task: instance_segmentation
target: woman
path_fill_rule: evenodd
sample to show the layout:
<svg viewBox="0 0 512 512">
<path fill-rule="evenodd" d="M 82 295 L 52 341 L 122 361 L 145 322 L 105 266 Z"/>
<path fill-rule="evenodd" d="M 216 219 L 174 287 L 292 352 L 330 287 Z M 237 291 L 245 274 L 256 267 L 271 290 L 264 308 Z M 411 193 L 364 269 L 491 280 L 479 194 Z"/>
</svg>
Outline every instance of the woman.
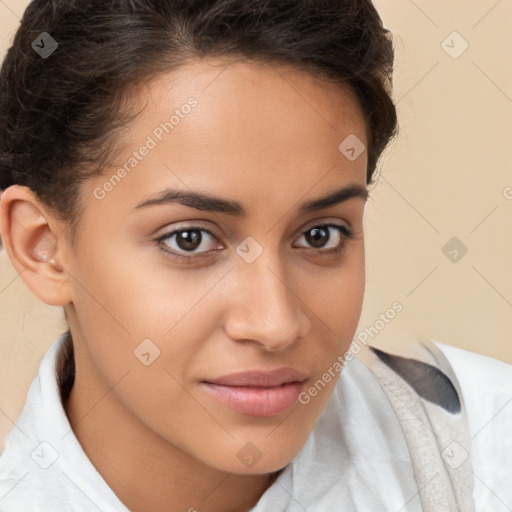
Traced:
<svg viewBox="0 0 512 512">
<path fill-rule="evenodd" d="M 0 458 L 0 510 L 206 511 L 379 510 L 481 510 L 492 501 L 474 493 L 473 473 L 482 475 L 494 457 L 510 462 L 492 440 L 505 431 L 504 417 L 473 438 L 471 419 L 481 404 L 495 404 L 507 395 L 502 383 L 510 373 L 509 365 L 431 343 L 417 344 L 415 359 L 373 350 L 364 364 L 349 352 L 360 315 L 364 292 L 363 213 L 378 158 L 396 132 L 396 113 L 390 94 L 393 52 L 390 38 L 370 0 L 273 1 L 55 0 L 30 3 L 1 70 L 1 234 L 9 257 L 31 291 L 47 304 L 63 307 L 69 328 L 50 348 L 29 391 L 25 406 Z M 487 390 L 481 400 L 476 400 L 474 384 L 456 373 L 477 363 Z M 507 474 L 485 481 L 491 490 L 506 500 Z"/>
</svg>

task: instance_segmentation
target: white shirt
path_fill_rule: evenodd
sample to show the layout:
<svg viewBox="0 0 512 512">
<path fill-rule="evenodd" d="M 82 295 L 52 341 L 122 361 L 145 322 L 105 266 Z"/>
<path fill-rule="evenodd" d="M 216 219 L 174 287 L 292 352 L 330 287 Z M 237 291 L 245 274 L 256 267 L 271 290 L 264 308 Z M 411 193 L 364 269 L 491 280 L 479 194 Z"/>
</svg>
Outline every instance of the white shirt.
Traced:
<svg viewBox="0 0 512 512">
<path fill-rule="evenodd" d="M 250 512 L 314 512 L 340 510 L 363 512 L 421 512 L 421 503 L 407 446 L 398 420 L 377 380 L 361 361 L 353 359 L 342 371 L 333 394 L 309 438 L 297 457 L 289 464 Z M 0 512 L 64 511 L 69 512 L 124 512 L 128 510 L 93 466 L 73 433 L 61 402 L 55 367 L 58 353 L 64 338 L 64 333 L 52 345 L 41 362 L 38 374 L 32 383 L 21 415 L 6 439 L 4 452 L 0 456 Z M 435 342 L 447 357 L 459 381 L 467 409 L 472 443 L 473 470 L 475 477 L 474 498 L 477 512 L 511 512 L 512 505 L 512 366 L 497 360 Z"/>
</svg>

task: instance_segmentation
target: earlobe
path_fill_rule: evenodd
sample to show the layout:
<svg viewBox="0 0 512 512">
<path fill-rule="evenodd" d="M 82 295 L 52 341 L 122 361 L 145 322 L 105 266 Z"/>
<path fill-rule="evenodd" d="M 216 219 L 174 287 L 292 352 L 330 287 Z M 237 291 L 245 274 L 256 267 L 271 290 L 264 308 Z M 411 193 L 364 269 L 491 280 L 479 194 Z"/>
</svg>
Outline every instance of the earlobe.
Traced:
<svg viewBox="0 0 512 512">
<path fill-rule="evenodd" d="M 0 230 L 5 249 L 12 264 L 30 290 L 41 300 L 47 304 L 54 306 L 63 306 L 71 302 L 71 291 L 69 285 L 69 276 L 65 269 L 64 252 L 66 242 L 60 221 L 55 218 L 28 187 L 13 185 L 2 192 L 0 203 Z"/>
</svg>

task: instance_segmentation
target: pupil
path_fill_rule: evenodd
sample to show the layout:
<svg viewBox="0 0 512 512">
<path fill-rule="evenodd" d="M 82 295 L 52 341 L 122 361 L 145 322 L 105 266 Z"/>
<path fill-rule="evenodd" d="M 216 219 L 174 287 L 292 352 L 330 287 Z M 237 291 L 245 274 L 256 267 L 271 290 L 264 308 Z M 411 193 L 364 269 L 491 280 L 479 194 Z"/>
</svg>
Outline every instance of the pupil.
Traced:
<svg viewBox="0 0 512 512">
<path fill-rule="evenodd" d="M 314 228 L 308 231 L 312 235 L 306 235 L 308 243 L 314 247 L 321 247 L 328 241 L 329 237 L 328 233 L 327 233 L 326 229 L 322 228 Z M 324 240 L 321 239 L 324 238 Z"/>
<path fill-rule="evenodd" d="M 201 239 L 201 234 L 199 230 L 189 230 L 185 231 L 182 231 L 177 234 L 177 243 L 180 249 L 187 250 L 191 250 L 195 249 L 200 245 Z"/>
</svg>

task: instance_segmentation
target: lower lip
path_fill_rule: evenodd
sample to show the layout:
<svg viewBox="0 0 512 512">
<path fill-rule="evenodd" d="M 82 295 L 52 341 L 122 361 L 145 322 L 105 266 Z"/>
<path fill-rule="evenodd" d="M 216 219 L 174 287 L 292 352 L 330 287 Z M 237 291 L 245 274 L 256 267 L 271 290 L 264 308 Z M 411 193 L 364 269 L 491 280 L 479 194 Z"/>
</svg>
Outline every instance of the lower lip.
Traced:
<svg viewBox="0 0 512 512">
<path fill-rule="evenodd" d="M 275 416 L 285 411 L 297 402 L 302 386 L 302 382 L 294 382 L 281 385 L 282 386 L 267 388 L 226 386 L 211 383 L 203 382 L 205 389 L 216 398 L 223 403 L 242 413 L 252 416 L 263 417 L 268 417 Z"/>
</svg>

